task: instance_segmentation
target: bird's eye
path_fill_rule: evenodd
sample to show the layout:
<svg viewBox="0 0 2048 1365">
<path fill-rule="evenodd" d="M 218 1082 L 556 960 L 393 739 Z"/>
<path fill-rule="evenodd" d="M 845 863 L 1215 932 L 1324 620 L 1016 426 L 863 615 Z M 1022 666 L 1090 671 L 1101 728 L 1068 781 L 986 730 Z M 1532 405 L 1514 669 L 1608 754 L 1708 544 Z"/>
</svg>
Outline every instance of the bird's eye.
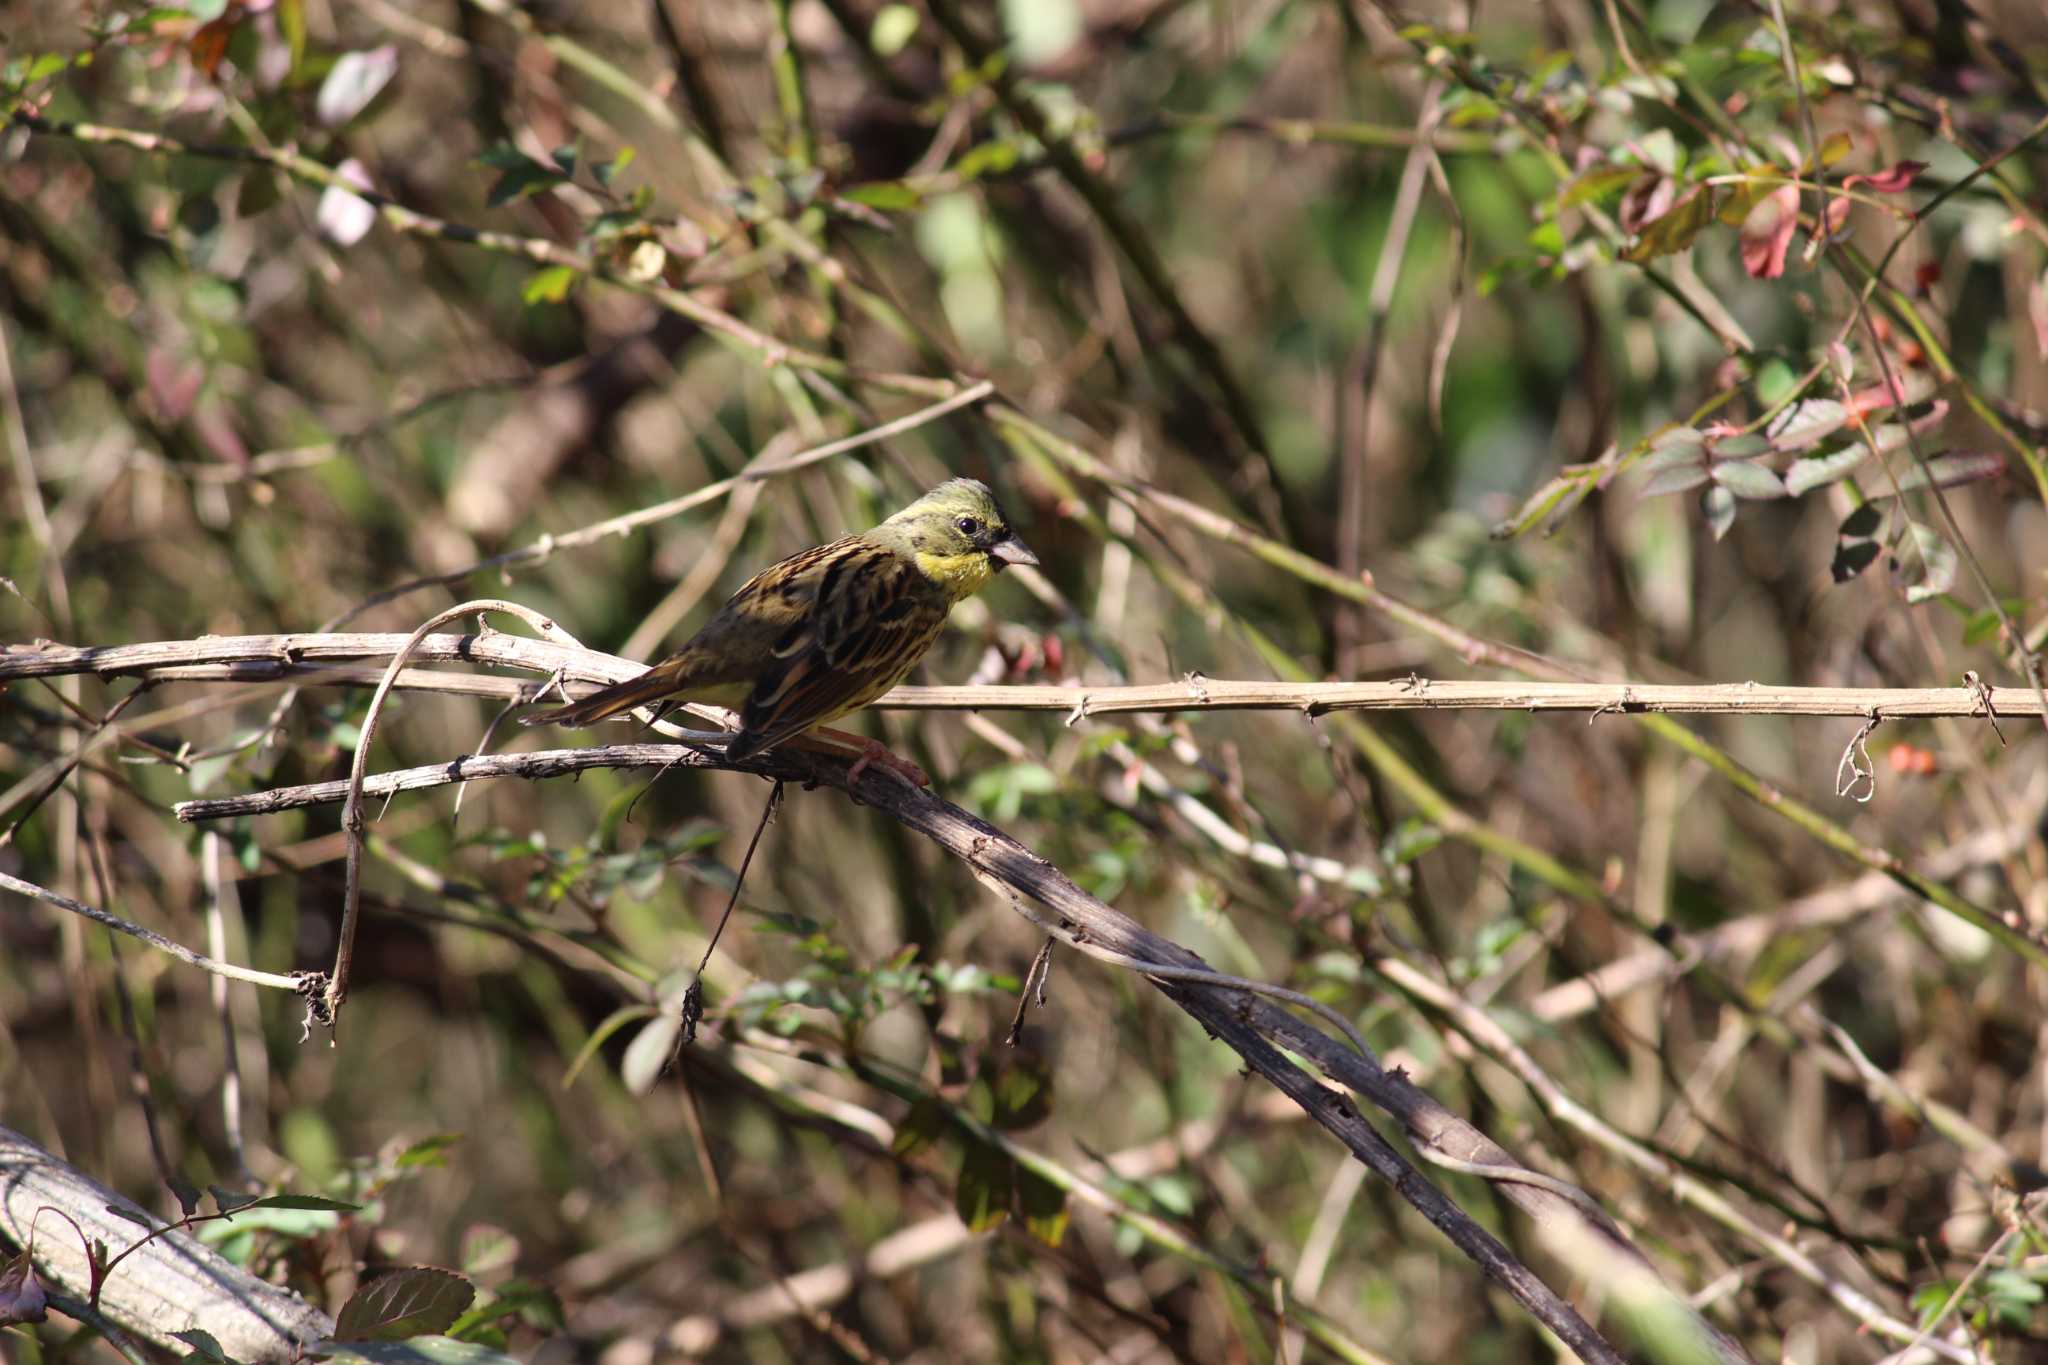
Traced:
<svg viewBox="0 0 2048 1365">
<path fill-rule="evenodd" d="M 966 535 L 972 536 L 980 530 L 980 523 L 974 518 L 970 516 L 963 516 L 956 521 L 956 526 L 959 531 Z"/>
</svg>

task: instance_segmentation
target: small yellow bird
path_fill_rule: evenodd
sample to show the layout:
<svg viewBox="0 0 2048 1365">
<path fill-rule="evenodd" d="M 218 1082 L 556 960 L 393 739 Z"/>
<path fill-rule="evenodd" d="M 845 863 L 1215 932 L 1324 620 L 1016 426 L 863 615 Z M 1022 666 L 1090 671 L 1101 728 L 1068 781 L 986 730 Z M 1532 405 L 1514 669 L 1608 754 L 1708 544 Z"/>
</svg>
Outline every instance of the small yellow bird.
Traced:
<svg viewBox="0 0 2048 1365">
<path fill-rule="evenodd" d="M 565 706 L 521 718 L 523 723 L 585 726 L 655 701 L 701 701 L 737 709 L 742 724 L 724 750 L 729 759 L 745 759 L 879 699 L 904 679 L 938 638 L 951 607 L 977 593 L 1007 565 L 1035 565 L 1039 561 L 1016 536 L 987 486 L 973 479 L 954 479 L 938 486 L 875 528 L 790 556 L 750 578 L 684 646 L 639 675 Z M 854 772 L 889 755 L 870 740 Z"/>
</svg>

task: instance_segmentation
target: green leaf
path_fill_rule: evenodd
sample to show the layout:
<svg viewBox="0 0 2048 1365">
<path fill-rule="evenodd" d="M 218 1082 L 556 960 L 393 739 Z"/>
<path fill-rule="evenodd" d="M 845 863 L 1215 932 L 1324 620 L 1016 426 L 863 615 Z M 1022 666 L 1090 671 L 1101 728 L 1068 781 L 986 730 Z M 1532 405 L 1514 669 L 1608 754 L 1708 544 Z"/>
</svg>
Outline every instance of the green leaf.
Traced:
<svg viewBox="0 0 2048 1365">
<path fill-rule="evenodd" d="M 504 168 L 504 173 L 493 185 L 487 195 L 487 207 L 496 208 L 567 183 L 568 178 L 554 169 L 515 152 L 517 162 Z"/>
<path fill-rule="evenodd" d="M 878 10 L 871 25 L 869 41 L 871 49 L 876 55 L 886 59 L 893 57 L 903 50 L 917 34 L 921 24 L 921 16 L 915 7 L 907 4 L 887 4 Z"/>
<path fill-rule="evenodd" d="M 326 1235 L 339 1226 L 341 1215 L 337 1212 L 319 1209 L 263 1208 L 246 1205 L 236 1210 L 228 1219 L 200 1224 L 195 1231 L 201 1240 L 225 1249 L 238 1244 L 246 1246 L 256 1232 L 269 1232 L 285 1238 L 303 1240 Z"/>
<path fill-rule="evenodd" d="M 1865 503 L 1852 510 L 1844 519 L 1838 529 L 1838 534 L 1845 537 L 1873 537 L 1883 522 L 1883 512 L 1872 503 Z"/>
<path fill-rule="evenodd" d="M 572 1086 L 583 1068 L 610 1037 L 627 1024 L 650 1017 L 656 1012 L 649 1007 L 638 1005 L 621 1006 L 599 1024 L 591 1033 L 572 1060 L 563 1077 L 561 1084 L 564 1090 Z"/>
<path fill-rule="evenodd" d="M 1919 1317 L 1917 1325 L 1924 1326 L 1931 1316 L 1945 1306 L 1955 1289 L 1955 1283 L 1951 1281 L 1935 1281 L 1922 1286 L 1913 1293 L 1909 1302 Z"/>
<path fill-rule="evenodd" d="M 1720 221 L 1729 226 L 1740 227 L 1755 208 L 1786 185 L 1784 173 L 1776 167 L 1753 167 L 1753 173 L 1745 177 L 1728 190 L 1717 211 Z"/>
<path fill-rule="evenodd" d="M 480 164 L 506 170 L 536 164 L 526 154 L 510 142 L 500 141 L 487 148 L 474 159 Z"/>
<path fill-rule="evenodd" d="M 1640 467 L 1646 471 L 1657 471 L 1698 460 L 1706 441 L 1701 432 L 1689 427 L 1675 427 L 1659 433 L 1652 439 L 1648 453 L 1643 457 Z"/>
<path fill-rule="evenodd" d="M 609 189 L 615 178 L 632 164 L 638 154 L 633 146 L 627 145 L 621 147 L 610 161 L 594 166 L 594 174 L 600 185 Z"/>
<path fill-rule="evenodd" d="M 1593 480 L 1579 477 L 1559 476 L 1552 478 L 1527 498 L 1514 516 L 1491 528 L 1489 534 L 1496 539 L 1504 539 L 1523 534 L 1541 522 L 1545 535 L 1555 529 L 1590 493 Z"/>
<path fill-rule="evenodd" d="M 1043 1121 L 1050 1115 L 1053 1095 L 1052 1076 L 1043 1059 L 1032 1055 L 1011 1052 L 1005 1054 L 998 1070 L 989 1080 L 994 1106 L 990 1121 L 997 1129 L 1014 1130 L 1031 1127 Z"/>
<path fill-rule="evenodd" d="M 1633 243 L 1621 253 L 1622 259 L 1635 263 L 1642 263 L 1688 249 L 1702 230 L 1713 220 L 1715 199 L 1711 187 L 1695 186 L 1663 215 L 1644 226 Z"/>
<path fill-rule="evenodd" d="M 1021 158 L 1021 149 L 1015 141 L 1002 139 L 976 145 L 963 154 L 950 169 L 963 180 L 973 180 L 985 175 L 1003 173 L 1013 168 Z"/>
<path fill-rule="evenodd" d="M 514 1280 L 501 1285 L 487 1303 L 471 1308 L 448 1329 L 447 1335 L 460 1339 L 474 1339 L 479 1332 L 509 1317 L 516 1317 L 526 1325 L 544 1332 L 557 1332 L 563 1329 L 567 1318 L 560 1300 L 553 1288 L 527 1280 Z"/>
<path fill-rule="evenodd" d="M 17 90 L 36 84 L 73 66 L 74 58 L 65 53 L 49 52 L 25 54 L 8 62 L 0 79 L 9 90 Z"/>
<path fill-rule="evenodd" d="M 996 1227 L 1007 1218 L 1016 1183 L 1016 1165 L 1007 1154 L 985 1142 L 971 1142 L 967 1146 L 962 1168 L 955 1190 L 955 1211 L 972 1231 L 983 1232 Z"/>
<path fill-rule="evenodd" d="M 1916 604 L 1946 594 L 1953 588 L 1959 562 L 1957 553 L 1941 534 L 1930 526 L 1915 522 L 1909 524 L 1910 536 L 1921 558 L 1923 569 L 1920 581 L 1908 585 L 1905 594 L 1908 602 Z"/>
<path fill-rule="evenodd" d="M 101 31 L 106 34 L 116 32 L 130 39 L 155 32 L 162 24 L 173 23 L 183 25 L 195 15 L 189 7 L 163 5 L 153 7 L 129 17 L 116 29 Z"/>
<path fill-rule="evenodd" d="M 448 1149 L 464 1140 L 464 1134 L 455 1131 L 431 1135 L 415 1142 L 403 1150 L 394 1162 L 399 1169 L 442 1167 L 446 1165 L 444 1154 Z"/>
<path fill-rule="evenodd" d="M 1700 486 L 1709 481 L 1709 471 L 1704 461 L 1697 460 L 1689 464 L 1662 469 L 1646 481 L 1639 496 L 1647 498 L 1686 491 Z"/>
<path fill-rule="evenodd" d="M 1182 1175 L 1169 1172 L 1147 1181 L 1142 1185 L 1146 1195 L 1155 1205 L 1176 1217 L 1185 1218 L 1192 1215 L 1195 1205 L 1195 1191 L 1190 1181 Z"/>
<path fill-rule="evenodd" d="M 1878 542 L 1872 540 L 1838 539 L 1836 551 L 1830 566 L 1832 580 L 1838 583 L 1846 582 L 1860 574 L 1877 558 L 1882 549 Z"/>
<path fill-rule="evenodd" d="M 461 1276 L 431 1267 L 413 1267 L 382 1275 L 356 1290 L 335 1318 L 334 1339 L 341 1341 L 396 1341 L 415 1336 L 442 1333 L 460 1317 L 475 1297 L 475 1288 Z"/>
<path fill-rule="evenodd" d="M 1027 1168 L 1020 1167 L 1017 1172 L 1016 1191 L 1018 1207 L 1029 1235 L 1047 1246 L 1058 1247 L 1063 1240 L 1070 1218 L 1065 1191 L 1045 1177 Z"/>
<path fill-rule="evenodd" d="M 1713 538 L 1717 541 L 1723 538 L 1735 522 L 1737 510 L 1736 498 L 1730 490 L 1718 485 L 1708 488 L 1702 496 L 1701 505 Z"/>
<path fill-rule="evenodd" d="M 1814 445 L 1840 428 L 1848 421 L 1849 413 L 1843 402 L 1827 399 L 1807 399 L 1794 404 L 1784 410 L 1768 425 L 1767 434 L 1778 449 L 1787 451 L 1803 449 Z"/>
<path fill-rule="evenodd" d="M 183 1215 L 189 1218 L 199 1211 L 201 1196 L 199 1191 L 187 1181 L 174 1175 L 168 1178 L 166 1183 L 179 1204 Z"/>
<path fill-rule="evenodd" d="M 185 1359 L 219 1362 L 223 1365 L 232 1365 L 231 1359 L 215 1337 L 202 1329 L 192 1328 L 169 1333 L 175 1338 L 193 1348 Z"/>
<path fill-rule="evenodd" d="M 1781 359 L 1773 358 L 1764 364 L 1757 373 L 1755 383 L 1757 400 L 1767 409 L 1790 395 L 1797 383 L 1798 377 L 1790 365 Z"/>
<path fill-rule="evenodd" d="M 1559 208 L 1569 208 L 1591 202 L 1603 201 L 1617 194 L 1641 174 L 1634 166 L 1603 165 L 1592 167 L 1574 179 L 1559 196 Z"/>
<path fill-rule="evenodd" d="M 235 1212 L 248 1208 L 342 1213 L 362 1211 L 363 1205 L 311 1195 L 279 1194 L 259 1198 L 238 1207 Z"/>
<path fill-rule="evenodd" d="M 1818 160 L 1822 167 L 1832 167 L 1848 155 L 1854 148 L 1854 142 L 1850 133 L 1843 131 L 1831 134 L 1821 144 Z M 1808 162 L 1808 170 L 1812 170 L 1812 162 Z"/>
<path fill-rule="evenodd" d="M 924 204 L 924 196 L 918 190 L 901 181 L 876 181 L 854 186 L 843 192 L 842 198 L 884 212 L 902 212 L 916 210 Z"/>
<path fill-rule="evenodd" d="M 515 1358 L 490 1347 L 436 1335 L 420 1335 L 401 1341 L 329 1341 L 317 1343 L 308 1354 L 338 1362 L 359 1363 L 363 1365 L 519 1365 Z"/>
<path fill-rule="evenodd" d="M 126 1221 L 154 1232 L 159 1224 L 146 1214 L 111 1203 L 104 1206 L 106 1211 Z"/>
<path fill-rule="evenodd" d="M 635 1095 L 645 1095 L 653 1090 L 681 1037 L 682 1019 L 679 1010 L 667 1009 L 658 1013 L 636 1032 L 622 1057 L 620 1070 L 622 1083 Z"/>
<path fill-rule="evenodd" d="M 1402 819 L 1383 843 L 1382 858 L 1389 866 L 1399 866 L 1415 861 L 1439 845 L 1445 836 L 1439 827 L 1416 816 L 1407 816 Z"/>
<path fill-rule="evenodd" d="M 901 1157 L 910 1156 L 937 1141 L 950 1126 L 950 1116 L 946 1105 L 936 1097 L 924 1096 L 915 1101 L 897 1127 L 891 1146 L 892 1154 Z"/>
<path fill-rule="evenodd" d="M 1998 610 L 1991 607 L 1986 607 L 1974 613 L 1967 620 L 1962 634 L 1965 645 L 1974 646 L 1989 643 L 1998 639 L 2003 624 Z M 2000 603 L 2007 618 L 2016 620 L 2027 611 L 2025 600 L 2016 597 L 2004 599 Z"/>
<path fill-rule="evenodd" d="M 1667 176 L 1676 177 L 1684 165 L 1685 154 L 1671 130 L 1664 128 L 1658 128 L 1639 139 L 1634 145 L 1642 164 Z"/>
<path fill-rule="evenodd" d="M 983 770 L 969 783 L 965 796 L 967 804 L 981 811 L 998 824 L 1006 824 L 1019 816 L 1026 796 L 1045 796 L 1058 791 L 1057 776 L 1042 764 L 1031 762 L 1018 762 Z"/>
<path fill-rule="evenodd" d="M 529 306 L 544 302 L 559 303 L 565 299 L 573 287 L 581 281 L 581 272 L 567 265 L 553 265 L 536 272 L 522 288 L 522 302 Z"/>
<path fill-rule="evenodd" d="M 1714 481 L 1737 497 L 1752 500 L 1780 498 L 1786 496 L 1785 484 L 1775 471 L 1765 465 L 1747 461 L 1720 461 L 1713 465 L 1711 471 Z"/>
<path fill-rule="evenodd" d="M 1869 459 L 1868 448 L 1859 443 L 1834 452 L 1801 458 L 1790 467 L 1783 478 L 1787 495 L 1795 497 L 1846 477 Z"/>
<path fill-rule="evenodd" d="M 1984 452 L 1936 455 L 1903 472 L 1898 481 L 1899 492 L 1912 492 L 1932 485 L 1946 488 L 1997 477 L 2003 474 L 2006 464 L 2004 457 L 1996 453 Z"/>
</svg>

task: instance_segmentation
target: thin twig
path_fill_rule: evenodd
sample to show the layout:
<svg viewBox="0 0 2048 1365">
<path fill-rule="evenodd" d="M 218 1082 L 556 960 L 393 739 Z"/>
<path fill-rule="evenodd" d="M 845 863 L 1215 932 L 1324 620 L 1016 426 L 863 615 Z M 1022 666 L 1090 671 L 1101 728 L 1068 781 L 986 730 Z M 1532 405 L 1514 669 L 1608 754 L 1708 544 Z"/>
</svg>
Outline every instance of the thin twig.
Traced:
<svg viewBox="0 0 2048 1365">
<path fill-rule="evenodd" d="M 296 992 L 301 989 L 303 977 L 299 975 L 281 975 L 240 967 L 204 956 L 153 931 L 29 882 L 0 872 L 0 888 L 52 905 L 138 939 L 190 965 L 226 978 L 256 985 Z"/>
<path fill-rule="evenodd" d="M 223 1074 L 221 1090 L 223 1133 L 236 1175 L 246 1184 L 256 1183 L 248 1165 L 242 1113 L 241 1074 L 238 1043 L 226 978 L 217 975 L 210 984 L 210 1001 L 220 1021 L 223 1050 Z M 200 867 L 206 898 L 206 921 L 209 951 L 217 960 L 226 958 L 228 923 L 232 919 L 239 936 L 243 924 L 239 896 L 233 877 L 224 871 L 229 856 L 227 840 L 210 830 L 201 839 Z"/>
<path fill-rule="evenodd" d="M 683 1002 L 683 1024 L 678 1036 L 677 1049 L 695 1041 L 697 1024 L 702 1015 L 702 978 L 724 929 L 737 904 L 748 872 L 763 835 L 777 813 L 784 795 L 785 785 L 778 779 L 773 785 L 737 870 L 727 902 L 706 944 L 696 972 L 685 994 Z"/>
<path fill-rule="evenodd" d="M 577 647 L 577 642 L 551 620 L 520 604 L 491 599 L 475 599 L 435 614 L 414 631 L 394 654 L 366 712 L 353 755 L 342 822 L 346 843 L 344 898 L 335 959 L 320 999 L 312 1003 L 307 1023 L 319 1022 L 332 1029 L 347 995 L 361 892 L 361 868 L 365 823 L 362 808 L 362 795 L 369 757 L 384 704 L 407 658 L 435 629 L 449 621 L 497 610 L 517 617 L 553 643 Z"/>
</svg>

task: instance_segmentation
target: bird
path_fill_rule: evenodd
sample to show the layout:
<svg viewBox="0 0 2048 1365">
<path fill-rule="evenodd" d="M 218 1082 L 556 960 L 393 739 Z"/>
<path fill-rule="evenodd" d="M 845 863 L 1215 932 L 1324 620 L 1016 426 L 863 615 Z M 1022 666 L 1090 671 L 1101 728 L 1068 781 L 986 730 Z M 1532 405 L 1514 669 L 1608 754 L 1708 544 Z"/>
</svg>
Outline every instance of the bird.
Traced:
<svg viewBox="0 0 2048 1365">
<path fill-rule="evenodd" d="M 989 488 L 977 479 L 957 478 L 939 484 L 878 526 L 787 557 L 752 576 L 685 644 L 643 673 L 564 706 L 521 717 L 525 725 L 588 726 L 649 703 L 708 702 L 737 710 L 740 724 L 724 746 L 727 760 L 745 760 L 865 706 L 900 684 L 936 642 L 952 607 L 981 591 L 1004 568 L 1040 562 L 1016 534 Z M 884 763 L 921 787 L 927 783 L 921 771 L 869 739 L 848 778 L 855 782 L 869 763 Z"/>
</svg>

